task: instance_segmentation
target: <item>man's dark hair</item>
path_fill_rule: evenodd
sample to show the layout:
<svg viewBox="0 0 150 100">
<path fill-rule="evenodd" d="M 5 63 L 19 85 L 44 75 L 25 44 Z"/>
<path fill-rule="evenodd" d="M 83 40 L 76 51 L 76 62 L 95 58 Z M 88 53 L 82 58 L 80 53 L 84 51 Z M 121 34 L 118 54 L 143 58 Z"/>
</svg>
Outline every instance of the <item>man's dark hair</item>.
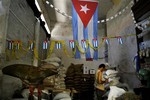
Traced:
<svg viewBox="0 0 150 100">
<path fill-rule="evenodd" d="M 101 67 L 105 68 L 105 64 L 101 64 L 100 63 L 99 68 L 103 68 Z"/>
</svg>

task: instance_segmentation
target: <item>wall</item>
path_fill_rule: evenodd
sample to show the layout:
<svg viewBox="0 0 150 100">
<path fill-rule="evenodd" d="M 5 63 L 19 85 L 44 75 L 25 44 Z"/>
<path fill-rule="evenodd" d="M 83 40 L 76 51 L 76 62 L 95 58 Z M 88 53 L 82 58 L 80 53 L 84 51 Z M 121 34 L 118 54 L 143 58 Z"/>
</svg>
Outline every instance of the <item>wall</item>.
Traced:
<svg viewBox="0 0 150 100">
<path fill-rule="evenodd" d="M 84 58 L 78 59 L 74 59 L 73 55 L 71 54 L 73 53 L 70 47 L 69 46 L 69 40 L 72 40 L 73 39 L 72 32 L 72 28 L 71 19 L 70 21 L 68 20 L 70 22 L 57 22 L 56 24 L 52 24 L 55 26 L 53 26 L 54 28 L 51 32 L 52 36 L 51 41 L 56 40 L 64 40 L 65 42 L 66 47 L 68 52 L 71 57 L 69 57 L 64 53 L 63 49 L 56 49 L 55 47 L 54 52 L 55 54 L 62 59 L 62 61 L 65 67 L 68 67 L 71 63 L 78 64 L 82 64 L 80 63 L 84 64 L 84 66 L 88 67 L 90 69 L 98 69 L 96 68 L 100 65 L 98 64 L 105 62 L 104 55 L 105 49 L 105 45 L 103 44 L 101 48 L 98 51 L 99 55 L 99 59 L 98 60 L 90 61 L 86 61 L 86 59 Z M 102 27 L 105 27 L 101 24 L 99 24 L 98 26 L 99 28 L 98 35 L 99 43 L 101 40 L 103 36 L 104 38 L 104 28 Z M 83 54 L 82 57 L 84 56 Z"/>
<path fill-rule="evenodd" d="M 1 4 L 1 8 L 4 10 L 0 13 L 0 68 L 1 69 L 3 65 L 4 63 L 5 65 L 5 55 L 4 57 L 5 51 L 4 45 L 5 43 L 5 34 L 7 30 L 7 22 L 8 16 L 7 18 L 8 14 L 8 11 L 10 3 L 10 0 L 0 0 Z M 3 81 L 2 83 L 3 78 L 3 74 L 2 73 L 0 69 L 0 71 L 0 100 L 2 97 L 2 87 Z"/>
<path fill-rule="evenodd" d="M 6 40 L 5 36 L 6 38 L 7 27 L 8 25 L 7 24 L 8 18 L 9 8 L 10 2 L 9 4 L 10 0 L 2 0 L 0 1 L 1 3 L 1 9 L 4 9 L 0 11 L 2 11 L 0 14 L 0 64 L 1 62 L 0 67 L 1 69 L 3 62 L 4 64 L 5 55 L 4 57 L 5 50 L 4 46 L 5 48 L 5 38 Z"/>
<path fill-rule="evenodd" d="M 35 31 L 36 31 L 35 27 L 37 20 L 34 15 L 32 10 L 31 9 L 28 5 L 26 1 L 24 0 L 22 1 L 18 0 L 15 2 L 11 1 L 10 10 L 8 21 L 7 38 L 7 40 L 18 40 L 22 41 L 22 45 L 23 49 L 27 49 L 28 45 L 29 40 L 34 41 L 36 36 Z M 27 52 L 23 50 L 19 51 L 17 51 L 17 58 L 12 55 L 13 56 L 9 56 L 11 55 L 11 51 L 9 52 L 8 50 L 9 55 L 6 54 L 7 58 L 7 63 L 10 64 L 15 62 L 16 63 L 31 64 L 32 66 L 33 60 L 33 51 L 29 50 L 31 51 Z M 46 37 L 45 32 L 43 31 L 41 27 L 40 26 L 39 32 L 40 30 L 39 41 L 39 46 L 37 50 L 41 52 L 39 52 L 39 57 L 43 58 L 41 51 L 42 53 L 42 43 Z M 8 46 L 7 44 L 6 47 Z"/>
<path fill-rule="evenodd" d="M 35 41 L 35 30 L 36 32 L 35 26 L 37 22 L 33 12 L 26 2 L 26 0 L 15 0 L 15 3 L 14 0 L 1 0 L 3 5 L 5 9 L 5 14 L 4 12 L 1 16 L 0 14 L 0 51 L 0 68 L 1 69 L 4 67 L 8 65 L 16 63 L 17 64 L 26 64 L 33 65 L 34 55 L 32 50 L 31 50 L 27 52 L 24 50 L 27 49 L 29 40 Z M 22 85 L 22 83 L 20 79 L 6 75 L 3 75 L 1 71 L 1 70 L 0 71 L 0 100 L 11 100 L 12 95 L 13 95 L 15 90 L 20 89 L 21 89 Z M 40 60 L 46 58 L 46 55 L 47 51 L 42 49 L 42 43 L 46 38 L 46 36 L 44 31 L 40 26 L 38 30 L 41 31 L 37 33 L 39 33 L 39 43 L 37 48 L 39 52 L 39 61 L 38 65 L 42 64 L 41 63 Z M 22 45 L 23 49 L 17 50 L 15 50 L 15 55 L 13 50 L 8 50 L 8 41 L 11 40 L 18 40 L 22 41 Z"/>
<path fill-rule="evenodd" d="M 119 44 L 117 39 L 115 38 L 110 39 L 110 44 L 108 47 L 108 52 L 109 50 L 108 57 L 108 61 L 110 65 L 115 67 L 119 67 L 119 71 L 121 76 L 121 81 L 127 83 L 130 87 L 131 88 L 137 87 L 139 85 L 139 81 L 137 78 L 134 67 L 133 61 L 135 56 L 137 52 L 137 42 L 136 37 L 135 35 L 133 36 L 125 37 L 121 38 L 123 39 L 123 44 L 121 45 Z M 132 19 L 130 11 L 131 11 L 130 6 L 129 9 L 122 14 L 116 18 L 108 22 L 107 23 L 107 35 L 110 36 L 125 36 L 131 34 L 135 34 L 135 30 L 135 26 Z M 109 18 L 114 15 L 118 12 L 120 11 L 128 5 L 130 0 L 124 0 L 126 1 L 121 1 L 118 5 L 114 5 L 112 9 L 108 12 L 107 17 L 108 18 Z"/>
</svg>

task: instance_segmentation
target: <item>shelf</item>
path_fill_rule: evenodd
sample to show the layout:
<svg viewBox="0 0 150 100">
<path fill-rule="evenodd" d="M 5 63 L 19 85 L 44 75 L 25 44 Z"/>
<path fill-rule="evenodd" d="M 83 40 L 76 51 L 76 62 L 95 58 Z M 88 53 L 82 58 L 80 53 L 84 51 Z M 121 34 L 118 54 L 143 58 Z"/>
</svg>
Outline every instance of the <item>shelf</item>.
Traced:
<svg viewBox="0 0 150 100">
<path fill-rule="evenodd" d="M 146 29 L 142 32 L 143 33 L 138 34 L 138 38 L 141 38 L 149 33 L 150 33 L 150 27 Z"/>
</svg>

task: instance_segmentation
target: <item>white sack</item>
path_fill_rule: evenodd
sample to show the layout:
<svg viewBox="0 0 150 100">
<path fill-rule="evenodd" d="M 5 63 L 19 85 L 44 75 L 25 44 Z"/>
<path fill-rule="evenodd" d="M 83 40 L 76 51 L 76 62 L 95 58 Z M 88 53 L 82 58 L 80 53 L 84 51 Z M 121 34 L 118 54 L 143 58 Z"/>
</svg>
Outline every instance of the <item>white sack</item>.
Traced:
<svg viewBox="0 0 150 100">
<path fill-rule="evenodd" d="M 61 59 L 57 57 L 50 57 L 52 58 L 48 58 L 42 61 L 49 62 L 61 62 Z"/>
<path fill-rule="evenodd" d="M 107 76 L 106 74 L 105 77 L 106 79 L 110 78 L 115 77 L 118 75 L 116 74 L 111 74 Z"/>
<path fill-rule="evenodd" d="M 59 66 L 59 63 L 55 62 L 48 62 L 46 63 L 51 64 L 57 67 Z"/>
<path fill-rule="evenodd" d="M 110 85 L 116 85 L 120 83 L 119 81 L 120 77 L 111 77 L 113 78 L 109 78 L 108 80 L 110 83 Z"/>
<path fill-rule="evenodd" d="M 58 93 L 54 98 L 53 100 L 71 100 L 71 97 L 66 93 Z"/>
<path fill-rule="evenodd" d="M 113 74 L 117 74 L 119 72 L 114 70 L 109 69 L 109 70 L 106 71 L 106 75 L 108 76 Z"/>
<path fill-rule="evenodd" d="M 116 100 L 116 98 L 120 96 L 126 92 L 124 89 L 116 87 L 117 86 L 110 86 L 110 91 L 108 96 L 108 100 Z"/>
</svg>

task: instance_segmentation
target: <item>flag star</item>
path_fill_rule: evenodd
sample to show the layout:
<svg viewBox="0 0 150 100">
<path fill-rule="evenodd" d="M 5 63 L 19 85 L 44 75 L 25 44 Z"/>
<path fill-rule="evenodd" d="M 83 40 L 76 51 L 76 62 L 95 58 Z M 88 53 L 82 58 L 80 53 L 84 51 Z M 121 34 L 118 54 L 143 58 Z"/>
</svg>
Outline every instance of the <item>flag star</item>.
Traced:
<svg viewBox="0 0 150 100">
<path fill-rule="evenodd" d="M 79 5 L 81 6 L 81 10 L 79 11 L 83 11 L 86 15 L 87 13 L 87 11 L 91 9 L 87 8 L 87 3 L 85 6 Z"/>
</svg>

